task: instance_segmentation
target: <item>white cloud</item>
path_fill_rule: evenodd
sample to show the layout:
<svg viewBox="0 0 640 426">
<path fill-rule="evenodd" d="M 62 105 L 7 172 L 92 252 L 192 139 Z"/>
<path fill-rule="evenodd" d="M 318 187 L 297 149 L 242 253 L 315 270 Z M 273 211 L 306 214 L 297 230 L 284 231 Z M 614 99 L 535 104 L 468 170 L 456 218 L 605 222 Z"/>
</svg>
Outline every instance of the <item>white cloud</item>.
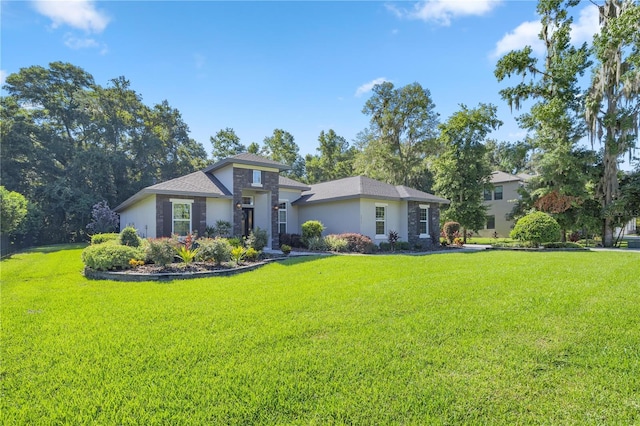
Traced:
<svg viewBox="0 0 640 426">
<path fill-rule="evenodd" d="M 390 81 L 384 77 L 379 77 L 381 78 L 377 78 L 358 87 L 355 93 L 355 97 L 359 97 L 368 92 L 371 91 L 374 86 L 378 84 L 382 84 L 383 82 Z"/>
<path fill-rule="evenodd" d="M 579 45 L 585 42 L 591 44 L 594 35 L 600 31 L 598 7 L 590 4 L 581 10 L 578 19 L 574 21 L 571 31 L 571 40 L 574 45 Z"/>
<path fill-rule="evenodd" d="M 395 5 L 387 4 L 386 7 L 398 17 L 403 18 L 422 20 L 426 22 L 432 22 L 444 26 L 450 26 L 452 19 L 465 16 L 481 16 L 486 14 L 492 10 L 500 4 L 502 0 L 427 0 L 421 2 L 415 3 L 411 9 L 399 9 Z"/>
<path fill-rule="evenodd" d="M 3 70 L 0 70 L 0 85 L 4 85 L 7 77 L 8 75 L 7 71 Z"/>
<path fill-rule="evenodd" d="M 106 45 L 99 42 L 92 38 L 88 37 L 76 37 L 70 33 L 66 33 L 64 37 L 64 44 L 68 47 L 75 50 L 90 48 L 96 49 L 100 49 L 100 54 L 104 55 L 109 51 Z"/>
<path fill-rule="evenodd" d="M 535 54 L 540 54 L 544 53 L 544 45 L 538 37 L 541 30 L 541 25 L 540 21 L 528 21 L 522 23 L 514 30 L 506 34 L 502 39 L 497 42 L 496 47 L 492 53 L 492 57 L 497 58 L 510 51 L 523 49 L 527 45 L 531 46 Z"/>
<path fill-rule="evenodd" d="M 54 29 L 62 25 L 67 25 L 71 27 L 84 30 L 88 32 L 99 33 L 103 31 L 108 24 L 110 19 L 105 13 L 96 9 L 93 0 L 68 0 L 60 1 L 34 0 L 33 4 L 36 10 L 41 14 L 46 16 L 52 20 Z"/>
</svg>

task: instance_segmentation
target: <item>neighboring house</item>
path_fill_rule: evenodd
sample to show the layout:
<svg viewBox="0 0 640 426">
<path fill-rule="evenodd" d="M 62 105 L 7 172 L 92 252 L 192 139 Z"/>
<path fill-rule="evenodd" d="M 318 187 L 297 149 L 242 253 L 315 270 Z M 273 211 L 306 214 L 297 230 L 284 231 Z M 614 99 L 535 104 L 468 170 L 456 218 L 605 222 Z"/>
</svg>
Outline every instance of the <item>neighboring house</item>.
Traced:
<svg viewBox="0 0 640 426">
<path fill-rule="evenodd" d="M 219 220 L 231 222 L 233 234 L 245 236 L 258 227 L 267 231 L 270 238 L 268 248 L 279 247 L 279 233 L 300 233 L 302 223 L 308 220 L 320 220 L 326 227 L 325 233 L 357 232 L 368 236 L 376 243 L 386 241 L 390 230 L 398 231 L 401 240 L 425 247 L 432 244 L 431 235 L 439 236 L 439 209 L 441 204 L 448 204 L 447 200 L 407 187 L 390 185 L 360 176 L 310 186 L 282 176 L 280 172 L 290 167 L 253 154 L 244 153 L 220 161 L 200 171 L 145 188 L 114 208 L 120 215 L 121 227 L 134 226 L 142 237 L 167 237 L 173 234 L 185 235 L 196 230 L 202 236 L 207 226 L 213 226 Z"/>
<path fill-rule="evenodd" d="M 484 203 L 487 208 L 487 221 L 484 229 L 479 231 L 479 235 L 483 237 L 492 237 L 496 235 L 501 238 L 509 237 L 510 232 L 514 225 L 513 221 L 507 220 L 506 216 L 511 212 L 514 206 L 514 201 L 520 198 L 518 190 L 532 176 L 527 174 L 514 175 L 500 171 L 493 171 L 491 177 L 491 182 L 493 189 L 484 191 Z"/>
</svg>

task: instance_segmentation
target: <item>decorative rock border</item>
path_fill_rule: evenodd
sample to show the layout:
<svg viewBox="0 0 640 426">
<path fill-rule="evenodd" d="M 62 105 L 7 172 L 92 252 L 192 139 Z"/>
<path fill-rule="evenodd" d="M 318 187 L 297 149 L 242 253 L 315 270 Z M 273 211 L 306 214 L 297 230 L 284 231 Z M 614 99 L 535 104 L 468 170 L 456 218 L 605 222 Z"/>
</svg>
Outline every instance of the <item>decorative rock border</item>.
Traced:
<svg viewBox="0 0 640 426">
<path fill-rule="evenodd" d="M 266 259 L 264 261 L 250 265 L 235 268 L 214 270 L 212 271 L 192 272 L 150 273 L 142 273 L 119 271 L 97 271 L 85 267 L 83 274 L 86 278 L 97 280 L 109 280 L 127 282 L 162 281 L 180 280 L 218 276 L 230 276 L 254 270 L 259 268 L 271 262 L 288 259 L 285 257 Z"/>
</svg>

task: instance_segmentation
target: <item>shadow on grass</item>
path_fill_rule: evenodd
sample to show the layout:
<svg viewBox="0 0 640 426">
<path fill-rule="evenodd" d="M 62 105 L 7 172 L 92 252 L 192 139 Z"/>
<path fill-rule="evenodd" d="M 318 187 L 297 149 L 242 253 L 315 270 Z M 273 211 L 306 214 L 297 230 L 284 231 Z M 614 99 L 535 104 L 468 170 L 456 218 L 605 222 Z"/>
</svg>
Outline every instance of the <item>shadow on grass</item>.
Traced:
<svg viewBox="0 0 640 426">
<path fill-rule="evenodd" d="M 86 243 L 70 243 L 66 244 L 61 244 L 46 246 L 37 247 L 33 248 L 26 249 L 18 253 L 52 253 L 65 250 L 83 249 L 89 245 Z"/>
<path fill-rule="evenodd" d="M 309 255 L 307 256 L 294 256 L 283 259 L 277 259 L 277 263 L 284 266 L 291 266 L 318 260 L 324 258 L 332 257 L 332 255 Z"/>
</svg>

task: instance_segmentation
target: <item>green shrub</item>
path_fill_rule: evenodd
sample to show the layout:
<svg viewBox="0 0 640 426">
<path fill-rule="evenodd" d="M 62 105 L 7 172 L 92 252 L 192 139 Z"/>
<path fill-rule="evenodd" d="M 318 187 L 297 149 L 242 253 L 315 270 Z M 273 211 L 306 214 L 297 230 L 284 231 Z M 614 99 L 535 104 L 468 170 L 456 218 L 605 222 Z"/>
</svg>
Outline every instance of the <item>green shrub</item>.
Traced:
<svg viewBox="0 0 640 426">
<path fill-rule="evenodd" d="M 323 224 L 319 221 L 314 220 L 310 220 L 302 224 L 301 228 L 302 230 L 302 239 L 303 243 L 308 245 L 308 241 L 313 238 L 320 238 L 325 228 Z"/>
<path fill-rule="evenodd" d="M 338 237 L 346 239 L 348 242 L 348 252 L 366 253 L 372 253 L 376 250 L 376 246 L 369 237 L 361 234 L 355 233 L 345 233 L 341 234 L 337 234 Z"/>
<path fill-rule="evenodd" d="M 103 243 L 112 241 L 117 242 L 121 234 L 117 233 L 100 233 L 98 234 L 94 234 L 91 238 L 91 244 L 94 245 L 101 244 Z"/>
<path fill-rule="evenodd" d="M 229 244 L 234 248 L 239 247 L 243 247 L 243 241 L 241 237 L 233 237 L 228 239 Z"/>
<path fill-rule="evenodd" d="M 453 244 L 455 239 L 457 235 L 456 234 L 460 229 L 460 225 L 458 222 L 450 221 L 451 222 L 446 222 L 443 226 L 443 232 L 445 237 L 446 237 L 449 244 Z"/>
<path fill-rule="evenodd" d="M 218 238 L 206 238 L 198 240 L 199 250 L 196 260 L 205 261 L 212 261 L 219 265 L 224 262 L 231 260 L 231 255 L 232 247 L 228 239 L 216 237 Z"/>
<path fill-rule="evenodd" d="M 291 251 L 292 247 L 286 244 L 282 244 L 280 247 L 280 249 L 283 253 L 285 255 L 289 255 Z"/>
<path fill-rule="evenodd" d="M 327 247 L 330 251 L 339 252 L 347 252 L 349 248 L 349 242 L 344 238 L 342 238 L 334 234 L 332 234 L 325 237 L 325 242 Z"/>
<path fill-rule="evenodd" d="M 90 246 L 83 250 L 81 257 L 84 265 L 92 269 L 102 271 L 122 269 L 128 269 L 131 267 L 130 260 L 144 260 L 144 253 L 140 249 L 128 246 L 111 244 L 99 244 Z"/>
<path fill-rule="evenodd" d="M 137 233 L 136 229 L 130 226 L 126 227 L 121 231 L 119 240 L 121 245 L 125 246 L 134 247 L 139 247 L 141 243 L 141 240 Z"/>
<path fill-rule="evenodd" d="M 396 243 L 396 249 L 398 250 L 407 251 L 411 250 L 411 246 L 409 243 L 409 242 L 404 241 L 400 241 Z"/>
<path fill-rule="evenodd" d="M 176 242 L 169 238 L 160 238 L 158 239 L 147 239 L 146 260 L 157 265 L 165 266 L 173 262 L 175 258 L 176 252 L 175 253 Z"/>
<path fill-rule="evenodd" d="M 379 245 L 379 250 L 384 252 L 388 252 L 392 250 L 392 247 L 390 243 L 388 242 L 381 242 Z"/>
<path fill-rule="evenodd" d="M 259 256 L 260 252 L 253 248 L 254 247 L 250 247 L 246 249 L 245 254 L 245 259 L 248 261 L 253 262 L 257 261 Z"/>
<path fill-rule="evenodd" d="M 580 244 L 573 242 L 548 242 L 541 245 L 545 248 L 582 248 L 584 247 Z"/>
<path fill-rule="evenodd" d="M 251 231 L 245 242 L 246 247 L 255 249 L 257 251 L 262 251 L 266 245 L 267 247 L 268 241 L 268 236 L 267 231 L 257 227 L 256 231 Z"/>
<path fill-rule="evenodd" d="M 328 248 L 327 243 L 326 243 L 324 238 L 320 237 L 311 237 L 307 242 L 307 248 L 310 250 L 322 251 L 326 251 Z"/>
<path fill-rule="evenodd" d="M 234 247 L 231 252 L 231 258 L 236 265 L 240 265 L 241 262 L 245 255 L 245 249 L 241 246 L 237 246 L 239 247 Z"/>
<path fill-rule="evenodd" d="M 528 214 L 520 219 L 518 221 L 511 232 L 509 237 L 522 241 L 527 241 L 538 245 L 542 243 L 557 241 L 560 237 L 561 230 L 559 225 L 556 220 L 546 213 L 537 211 Z"/>
</svg>

